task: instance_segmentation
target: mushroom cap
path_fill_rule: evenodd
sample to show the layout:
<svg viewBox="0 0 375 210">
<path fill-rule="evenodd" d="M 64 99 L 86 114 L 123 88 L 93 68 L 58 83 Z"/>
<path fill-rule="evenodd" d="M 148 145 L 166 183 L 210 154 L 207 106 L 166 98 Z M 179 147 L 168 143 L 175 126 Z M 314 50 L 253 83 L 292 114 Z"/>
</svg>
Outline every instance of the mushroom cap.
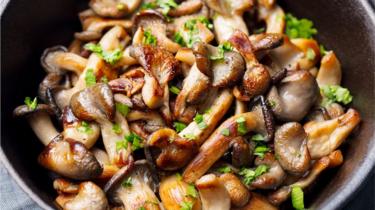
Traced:
<svg viewBox="0 0 375 210">
<path fill-rule="evenodd" d="M 259 158 L 256 158 L 255 163 L 255 165 L 259 165 L 263 164 L 268 166 L 270 167 L 268 171 L 255 179 L 251 184 L 251 188 L 252 187 L 259 189 L 275 189 L 280 186 L 283 182 L 286 176 L 286 174 L 281 166 L 272 153 L 266 153 L 263 159 Z"/>
<path fill-rule="evenodd" d="M 92 179 L 98 177 L 102 173 L 103 169 L 102 167 L 93 154 L 81 143 L 71 139 L 62 140 L 62 136 L 59 135 L 47 145 L 38 158 L 39 163 L 44 167 L 59 174 L 69 178 L 80 180 L 85 180 Z"/>
<path fill-rule="evenodd" d="M 249 200 L 251 196 L 251 195 L 248 189 L 243 185 L 241 181 L 238 177 L 231 173 L 225 173 L 219 176 L 220 180 L 221 181 L 228 192 L 231 200 L 232 205 L 236 207 L 241 207 L 245 205 Z"/>
<path fill-rule="evenodd" d="M 245 67 L 245 62 L 243 58 L 239 53 L 232 51 L 230 52 L 225 52 L 224 55 L 224 60 L 222 61 L 214 61 L 212 64 L 212 73 L 213 71 L 212 86 L 215 87 L 227 87 L 236 84 L 236 82 L 240 80 L 244 73 Z"/>
<path fill-rule="evenodd" d="M 278 156 L 278 160 L 281 166 L 287 171 L 294 174 L 301 174 L 308 170 L 310 165 L 310 155 L 307 146 L 307 135 L 302 126 L 298 123 L 294 122 L 290 122 L 283 125 L 277 129 L 274 142 L 275 152 Z"/>
<path fill-rule="evenodd" d="M 65 52 L 69 51 L 66 48 L 66 47 L 59 45 L 53 47 L 45 49 L 40 59 L 41 64 L 44 69 L 47 73 L 51 73 L 64 74 L 64 72 L 54 63 L 55 55 L 58 53 Z"/>
<path fill-rule="evenodd" d="M 149 26 L 155 22 L 161 23 L 165 23 L 166 21 L 165 17 L 160 12 L 153 10 L 145 10 L 136 14 L 133 19 L 133 33 L 135 33 L 138 28 L 141 27 L 145 28 L 148 26 Z"/>
<path fill-rule="evenodd" d="M 18 117 L 30 116 L 32 114 L 40 112 L 44 112 L 50 114 L 48 115 L 53 115 L 54 113 L 51 107 L 45 104 L 37 104 L 36 108 L 35 109 L 31 109 L 29 106 L 25 105 L 21 105 L 15 108 L 13 112 L 13 116 Z"/>
</svg>

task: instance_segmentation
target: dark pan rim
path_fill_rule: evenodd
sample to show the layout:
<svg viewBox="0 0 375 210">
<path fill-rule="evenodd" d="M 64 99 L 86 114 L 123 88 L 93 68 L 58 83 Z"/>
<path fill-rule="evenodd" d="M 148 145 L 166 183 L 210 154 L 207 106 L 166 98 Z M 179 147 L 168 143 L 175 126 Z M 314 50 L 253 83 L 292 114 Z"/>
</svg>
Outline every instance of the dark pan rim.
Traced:
<svg viewBox="0 0 375 210">
<path fill-rule="evenodd" d="M 325 202 L 325 206 L 321 206 L 321 204 L 315 205 L 314 208 L 321 209 L 325 210 L 340 209 L 351 200 L 365 184 L 368 177 L 372 170 L 375 170 L 375 156 L 369 154 L 375 154 L 375 145 L 367 151 L 367 155 L 365 158 L 357 169 L 352 178 L 340 189 L 340 193 L 334 195 L 333 199 Z M 21 189 L 34 201 L 42 208 L 45 209 L 52 210 L 51 206 L 39 197 L 24 181 L 21 177 L 19 173 L 15 170 L 7 157 L 2 147 L 0 149 L 0 160 L 3 164 L 5 168 Z M 375 28 L 375 4 L 371 5 L 371 0 L 361 0 L 359 3 L 363 6 L 371 23 Z M 0 13 L 2 17 L 2 15 L 6 9 L 10 0 L 5 0 L 1 2 L 0 9 Z M 368 141 L 375 141 L 375 132 L 373 132 L 372 137 Z"/>
</svg>

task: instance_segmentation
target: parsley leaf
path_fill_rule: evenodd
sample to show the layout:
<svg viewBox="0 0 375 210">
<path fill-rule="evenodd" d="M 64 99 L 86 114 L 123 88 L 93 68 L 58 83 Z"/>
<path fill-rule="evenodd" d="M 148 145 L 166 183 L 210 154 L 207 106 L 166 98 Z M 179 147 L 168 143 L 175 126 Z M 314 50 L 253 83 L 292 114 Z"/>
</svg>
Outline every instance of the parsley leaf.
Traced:
<svg viewBox="0 0 375 210">
<path fill-rule="evenodd" d="M 182 91 L 177 87 L 175 86 L 171 86 L 169 89 L 169 91 L 177 95 Z"/>
<path fill-rule="evenodd" d="M 251 139 L 253 141 L 264 141 L 265 140 L 264 136 L 263 136 L 260 134 L 256 134 L 252 136 Z"/>
<path fill-rule="evenodd" d="M 207 126 L 208 125 L 204 122 L 203 115 L 202 115 L 198 113 L 194 118 L 194 120 L 197 124 L 199 128 L 200 130 L 201 128 L 201 130 L 206 128 Z"/>
<path fill-rule="evenodd" d="M 180 32 L 176 32 L 178 33 L 175 33 L 173 38 L 175 39 L 173 40 L 181 46 L 186 46 L 186 44 Z"/>
<path fill-rule="evenodd" d="M 194 198 L 197 198 L 198 194 L 197 190 L 196 190 L 194 185 L 193 184 L 189 184 L 187 188 L 187 196 L 190 196 Z"/>
<path fill-rule="evenodd" d="M 308 48 L 306 52 L 306 58 L 309 60 L 314 60 L 316 56 L 316 55 L 315 51 L 311 48 Z"/>
<path fill-rule="evenodd" d="M 112 130 L 117 134 L 121 134 L 123 130 L 122 129 L 120 125 L 116 123 L 114 125 L 113 123 Z"/>
<path fill-rule="evenodd" d="M 237 132 L 241 135 L 245 135 L 247 132 L 246 121 L 244 117 L 240 117 L 236 119 L 237 125 Z"/>
<path fill-rule="evenodd" d="M 149 2 L 147 3 L 143 3 L 140 8 L 140 10 L 155 9 L 157 6 L 155 2 Z"/>
<path fill-rule="evenodd" d="M 187 127 L 186 124 L 179 122 L 174 122 L 173 125 L 174 129 L 175 127 L 176 132 L 180 132 Z"/>
<path fill-rule="evenodd" d="M 319 47 L 321 56 L 325 56 L 328 52 L 322 44 L 320 44 Z"/>
<path fill-rule="evenodd" d="M 296 18 L 296 17 L 289 13 L 287 13 L 285 17 L 286 23 L 286 31 L 285 31 L 289 38 L 312 38 L 312 36 L 317 34 L 317 30 L 313 26 L 313 22 L 309 20 L 304 18 L 300 19 Z"/>
<path fill-rule="evenodd" d="M 228 128 L 224 128 L 221 132 L 221 134 L 224 136 L 228 136 L 226 137 L 230 136 L 230 130 Z"/>
<path fill-rule="evenodd" d="M 146 208 L 142 206 L 143 207 L 141 207 L 137 210 L 146 210 Z"/>
<path fill-rule="evenodd" d="M 113 65 L 118 62 L 121 58 L 122 57 L 122 53 L 121 49 L 115 49 L 117 50 L 106 52 L 108 51 L 103 51 L 102 47 L 98 44 L 89 43 L 85 45 L 84 44 L 84 48 L 95 53 L 100 57 L 110 64 Z"/>
<path fill-rule="evenodd" d="M 171 8 L 175 8 L 179 5 L 173 0 L 157 0 L 156 3 L 162 10 L 162 13 L 165 15 L 167 15 Z"/>
<path fill-rule="evenodd" d="M 232 172 L 232 169 L 228 166 L 222 166 L 218 168 L 215 170 L 221 173 L 228 173 Z"/>
<path fill-rule="evenodd" d="M 212 60 L 220 60 L 224 59 L 224 53 L 229 51 L 233 51 L 233 48 L 229 42 L 224 42 L 224 43 L 219 45 L 218 47 L 218 51 L 217 55 L 211 55 L 209 58 Z"/>
<path fill-rule="evenodd" d="M 273 108 L 278 104 L 273 100 L 268 100 L 267 102 L 270 107 Z"/>
<path fill-rule="evenodd" d="M 265 145 L 258 145 L 255 147 L 254 154 L 255 155 L 261 157 L 259 158 L 264 158 L 265 153 L 271 150 Z"/>
<path fill-rule="evenodd" d="M 322 93 L 325 97 L 322 102 L 322 106 L 326 106 L 333 103 L 334 102 L 338 102 L 343 104 L 346 105 L 352 102 L 353 96 L 351 95 L 349 90 L 340 86 L 336 85 L 324 85 L 326 86 L 322 86 L 320 89 Z"/>
<path fill-rule="evenodd" d="M 103 51 L 100 45 L 98 44 L 88 43 L 84 45 L 84 49 L 91 51 L 98 54 L 101 54 Z"/>
<path fill-rule="evenodd" d="M 304 208 L 304 194 L 302 188 L 298 186 L 294 186 L 292 187 L 291 196 L 292 204 L 295 209 L 299 210 L 303 210 Z"/>
<path fill-rule="evenodd" d="M 123 181 L 121 185 L 123 186 L 121 187 L 128 188 L 132 186 L 132 177 L 129 177 Z"/>
<path fill-rule="evenodd" d="M 126 117 L 126 115 L 127 115 L 129 111 L 129 107 L 127 105 L 120 103 L 116 103 L 116 110 L 122 114 L 122 115 Z"/>
<path fill-rule="evenodd" d="M 90 69 L 87 70 L 85 76 L 85 82 L 87 87 L 88 87 L 92 86 L 96 84 L 96 77 L 94 73 L 94 70 L 90 68 Z"/>
<path fill-rule="evenodd" d="M 92 128 L 91 128 L 90 124 L 85 121 L 82 121 L 81 124 L 77 129 L 78 131 L 82 133 L 86 133 L 89 134 L 93 132 Z"/>
<path fill-rule="evenodd" d="M 188 133 L 189 134 L 184 134 L 183 137 L 189 140 L 195 140 L 196 136 L 194 134 Z"/>
<path fill-rule="evenodd" d="M 101 82 L 107 84 L 108 82 L 108 78 L 106 76 L 102 76 L 100 80 Z"/>
<path fill-rule="evenodd" d="M 38 102 L 37 97 L 35 97 L 32 101 L 30 97 L 25 97 L 24 102 L 28 107 L 29 109 L 34 110 L 37 108 Z"/>
<path fill-rule="evenodd" d="M 116 144 L 116 151 L 118 151 L 122 149 L 127 149 L 128 147 L 128 142 L 124 140 L 119 140 L 121 141 L 117 141 Z"/>
<path fill-rule="evenodd" d="M 212 23 L 205 17 L 203 16 L 197 18 L 188 20 L 184 23 L 184 29 L 188 31 L 188 37 L 186 43 L 187 47 L 191 48 L 195 42 L 197 42 L 201 40 L 199 36 L 199 31 L 197 25 L 198 21 L 199 22 L 205 25 L 207 28 L 212 29 L 213 27 Z"/>
<path fill-rule="evenodd" d="M 242 168 L 239 173 L 239 175 L 243 176 L 243 181 L 246 185 L 250 185 L 256 178 L 267 172 L 268 172 L 269 168 L 267 165 L 259 165 L 255 170 L 246 168 Z"/>
<path fill-rule="evenodd" d="M 150 45 L 154 45 L 154 47 L 157 43 L 157 40 L 155 36 L 151 33 L 151 30 L 145 30 L 144 33 L 143 42 L 142 40 L 143 44 Z"/>
<path fill-rule="evenodd" d="M 132 150 L 134 151 L 143 147 L 141 144 L 142 139 L 141 138 L 141 137 L 136 134 L 132 132 L 132 133 L 129 134 L 124 137 L 126 142 L 130 142 L 132 145 Z"/>
<path fill-rule="evenodd" d="M 183 201 L 182 203 L 181 201 L 180 208 L 181 206 L 180 210 L 192 210 L 193 206 L 193 203 L 189 201 Z"/>
</svg>

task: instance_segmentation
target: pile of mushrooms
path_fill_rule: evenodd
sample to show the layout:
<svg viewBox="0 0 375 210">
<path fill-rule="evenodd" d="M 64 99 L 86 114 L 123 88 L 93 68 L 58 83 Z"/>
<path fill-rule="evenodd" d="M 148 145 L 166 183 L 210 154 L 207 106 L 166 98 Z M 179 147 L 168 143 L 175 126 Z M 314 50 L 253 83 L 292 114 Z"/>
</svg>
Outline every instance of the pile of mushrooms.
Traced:
<svg viewBox="0 0 375 210">
<path fill-rule="evenodd" d="M 93 210 L 112 209 L 143 210 L 149 209 L 183 210 L 276 209 L 289 198 L 293 187 L 308 188 L 324 170 L 341 165 L 345 159 L 339 148 L 361 121 L 358 111 L 339 100 L 334 101 L 322 91 L 327 87 L 340 87 L 342 74 L 340 62 L 333 51 L 320 54 L 318 42 L 311 38 L 291 38 L 284 34 L 286 24 L 284 10 L 272 0 L 188 0 L 184 1 L 164 0 L 90 0 L 88 9 L 79 14 L 82 27 L 69 47 L 57 46 L 46 49 L 41 57 L 41 65 L 47 74 L 39 86 L 38 97 L 33 100 L 28 97 L 24 104 L 14 109 L 14 116 L 26 118 L 36 136 L 45 147 L 38 157 L 39 164 L 53 173 L 54 187 L 57 193 L 56 204 L 63 209 L 89 209 Z M 262 33 L 253 33 L 255 28 L 248 27 L 262 24 L 266 27 Z M 255 20 L 248 20 L 244 17 L 250 14 Z"/>
</svg>

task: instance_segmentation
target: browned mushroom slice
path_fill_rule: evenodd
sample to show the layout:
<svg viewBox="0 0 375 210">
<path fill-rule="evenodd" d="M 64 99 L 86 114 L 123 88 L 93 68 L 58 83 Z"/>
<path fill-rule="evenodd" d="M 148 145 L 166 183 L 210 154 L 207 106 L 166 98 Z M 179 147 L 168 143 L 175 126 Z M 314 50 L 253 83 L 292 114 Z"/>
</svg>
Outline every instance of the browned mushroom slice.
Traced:
<svg viewBox="0 0 375 210">
<path fill-rule="evenodd" d="M 164 170 L 176 170 L 185 166 L 198 151 L 198 147 L 195 141 L 193 141 L 180 137 L 174 130 L 167 128 L 163 128 L 151 134 L 147 140 L 147 144 L 152 147 L 155 147 L 161 150 L 161 151 L 156 160 L 156 165 Z"/>
<path fill-rule="evenodd" d="M 291 42 L 295 45 L 301 50 L 303 51 L 304 55 L 304 57 L 299 60 L 298 64 L 300 69 L 309 69 L 313 68 L 320 59 L 320 57 L 321 59 L 319 46 L 316 40 L 312 39 L 301 38 L 297 38 L 295 39 L 291 39 Z"/>
<path fill-rule="evenodd" d="M 76 184 L 68 181 L 67 180 L 62 178 L 57 178 L 59 179 L 55 179 L 53 183 L 53 188 L 60 194 L 65 193 L 70 194 L 74 194 L 78 193 L 79 189 L 79 185 Z"/>
<path fill-rule="evenodd" d="M 220 181 L 224 186 L 228 192 L 230 197 L 232 206 L 237 207 L 241 207 L 247 204 L 251 196 L 251 195 L 248 189 L 244 186 L 239 178 L 233 174 L 229 173 L 224 173 L 219 177 Z"/>
<path fill-rule="evenodd" d="M 318 98 L 319 94 L 319 89 L 315 79 L 308 71 L 302 70 L 297 71 L 290 71 L 288 76 L 281 81 L 277 88 L 272 88 L 268 95 L 267 100 L 276 105 L 272 108 L 275 115 L 279 120 L 288 121 L 299 121 L 306 115 Z"/>
<path fill-rule="evenodd" d="M 152 190 L 155 186 L 154 180 L 152 180 L 151 171 L 148 164 L 145 160 L 139 160 L 134 163 L 130 163 L 119 170 L 107 183 L 104 188 L 108 198 L 115 203 L 123 205 L 127 209 L 143 209 L 141 208 L 152 210 L 161 210 L 162 207 L 160 202 Z"/>
<path fill-rule="evenodd" d="M 39 103 L 35 109 L 31 109 L 25 105 L 17 107 L 14 111 L 14 116 L 25 116 L 34 132 L 41 142 L 46 146 L 42 153 L 39 155 L 38 162 L 44 167 L 66 177 L 83 180 L 95 178 L 101 174 L 102 168 L 94 156 L 83 144 L 72 139 L 68 139 L 64 140 L 62 136 L 58 133 L 51 120 L 48 114 L 52 114 L 52 110 L 46 105 Z"/>
<path fill-rule="evenodd" d="M 233 46 L 235 48 L 239 51 L 244 58 L 246 63 L 246 71 L 243 78 L 242 84 L 246 94 L 251 98 L 252 97 L 263 94 L 268 88 L 270 84 L 271 80 L 270 74 L 266 68 L 261 64 L 257 60 L 254 53 L 254 48 L 251 43 L 247 35 L 237 29 L 232 35 L 229 40 Z"/>
<path fill-rule="evenodd" d="M 133 40 L 133 45 L 142 44 L 144 36 L 146 31 L 150 32 L 157 40 L 156 45 L 165 49 L 170 52 L 174 53 L 177 52 L 180 47 L 180 45 L 174 42 L 167 37 L 167 26 L 165 18 L 162 14 L 154 10 L 146 10 L 139 13 L 135 16 L 133 21 L 134 25 L 134 30 L 135 34 Z"/>
<path fill-rule="evenodd" d="M 144 84 L 144 73 L 142 68 L 138 68 L 130 70 L 129 71 L 120 76 L 120 78 L 112 80 L 109 83 L 111 90 L 115 93 L 122 93 L 129 97 L 138 92 L 141 90 Z"/>
<path fill-rule="evenodd" d="M 325 54 L 321 60 L 321 64 L 316 79 L 319 86 L 328 85 L 339 85 L 341 84 L 341 80 L 342 74 L 341 65 L 334 52 L 330 51 L 326 55 Z"/>
<path fill-rule="evenodd" d="M 249 36 L 249 38 L 253 47 L 254 52 L 258 52 L 266 50 L 270 50 L 278 47 L 282 45 L 284 40 L 283 36 L 281 34 L 275 33 L 263 33 L 261 34 L 253 35 Z"/>
<path fill-rule="evenodd" d="M 191 205 L 193 210 L 197 210 L 201 209 L 201 203 L 194 185 L 184 182 L 180 176 L 176 174 L 177 175 L 172 175 L 165 178 L 160 182 L 159 192 L 162 203 L 166 210 L 170 210 L 181 209 L 185 205 Z"/>
<path fill-rule="evenodd" d="M 222 123 L 211 135 L 200 148 L 200 152 L 198 154 L 189 164 L 185 169 L 183 176 L 184 180 L 188 182 L 193 182 L 206 173 L 211 166 L 228 150 L 233 139 L 238 136 L 244 135 L 251 131 L 255 131 L 255 132 L 264 130 L 264 124 L 263 117 L 254 111 L 255 112 L 249 112 L 233 116 Z"/>
<path fill-rule="evenodd" d="M 359 113 L 355 110 L 351 108 L 343 115 L 333 119 L 319 122 L 317 121 L 312 121 L 305 124 L 304 128 L 308 136 L 307 145 L 312 159 L 318 159 L 329 154 L 341 145 L 342 143 L 359 123 L 361 119 Z"/>
<path fill-rule="evenodd" d="M 228 192 L 217 176 L 213 174 L 209 174 L 205 175 L 195 182 L 195 184 L 199 192 L 200 197 L 202 202 L 202 209 L 209 210 L 229 210 L 230 208 L 231 203 L 230 196 Z"/>
<path fill-rule="evenodd" d="M 119 18 L 120 18 L 135 11 L 139 5 L 142 1 L 140 0 L 90 0 L 89 4 L 91 8 L 94 12 L 100 16 L 104 17 Z"/>
<path fill-rule="evenodd" d="M 145 132 L 149 133 L 149 134 L 154 132 L 165 127 L 166 127 L 165 123 L 163 119 L 160 115 L 160 114 L 154 111 L 144 112 L 137 110 L 133 110 L 127 114 L 127 119 L 129 122 L 140 121 L 144 122 L 143 128 Z"/>
<path fill-rule="evenodd" d="M 224 60 L 222 61 L 214 61 L 212 65 L 212 70 L 213 74 L 212 81 L 212 86 L 215 87 L 227 87 L 236 84 L 237 82 L 243 75 L 245 67 L 245 63 L 242 57 L 239 53 L 235 52 L 225 52 L 224 55 Z"/>
<path fill-rule="evenodd" d="M 102 180 L 106 181 L 109 180 L 119 169 L 120 168 L 116 165 L 112 164 L 110 159 L 108 155 L 104 150 L 96 148 L 92 148 L 91 151 L 94 155 L 103 168 L 103 172 L 102 173 L 98 178 L 101 182 Z"/>
<path fill-rule="evenodd" d="M 285 21 L 285 14 L 282 8 L 276 4 L 272 3 L 270 4 L 266 3 L 266 4 L 261 3 L 258 10 L 258 19 L 263 20 L 265 21 L 266 25 L 266 33 L 275 33 L 282 34 L 284 33 Z"/>
<path fill-rule="evenodd" d="M 146 104 L 149 108 L 156 108 L 161 106 L 163 102 L 164 89 L 168 82 L 173 79 L 178 70 L 179 66 L 178 62 L 171 53 L 161 48 L 150 46 L 134 46 L 130 51 L 130 55 L 138 60 L 145 70 L 145 83 L 142 89 L 142 93 L 143 99 Z"/>
<path fill-rule="evenodd" d="M 238 167 L 238 168 L 249 164 L 252 158 L 251 155 L 250 147 L 245 138 L 241 137 L 237 137 L 232 140 L 232 162 L 233 166 Z"/>
<path fill-rule="evenodd" d="M 168 13 L 168 15 L 172 17 L 176 17 L 188 15 L 192 14 L 197 12 L 202 8 L 203 4 L 202 0 L 187 0 L 189 1 L 184 1 L 175 8 L 171 9 Z"/>
<path fill-rule="evenodd" d="M 258 209 L 267 210 L 277 210 L 278 208 L 272 205 L 265 197 L 260 194 L 254 193 L 252 193 L 252 196 L 249 202 L 243 207 L 239 208 L 235 208 L 232 210 L 260 210 Z"/>
<path fill-rule="evenodd" d="M 56 200 L 59 205 L 65 210 L 77 210 L 84 209 L 101 210 L 105 210 L 109 208 L 109 205 L 106 197 L 104 193 L 101 188 L 96 185 L 92 182 L 90 181 L 86 181 L 88 182 L 83 182 L 79 184 L 79 187 L 75 193 L 70 193 L 69 191 L 69 199 L 63 202 L 61 202 L 61 196 L 64 197 L 64 195 L 60 195 Z M 70 183 L 70 185 L 75 185 L 71 183 Z"/>
<path fill-rule="evenodd" d="M 284 169 L 290 173 L 301 174 L 307 171 L 310 165 L 310 155 L 307 146 L 307 135 L 304 130 L 302 126 L 298 123 L 294 122 L 290 122 L 283 125 L 277 129 L 274 142 L 275 154 L 277 154 L 279 163 Z"/>
<path fill-rule="evenodd" d="M 263 174 L 258 177 L 251 183 L 251 187 L 259 189 L 275 189 L 282 184 L 286 176 L 286 174 L 281 166 L 272 153 L 266 153 L 263 159 L 258 157 L 255 161 L 255 165 L 259 166 L 260 165 L 267 165 L 269 168 L 267 172 Z"/>
<path fill-rule="evenodd" d="M 298 181 L 290 185 L 281 187 L 277 190 L 269 195 L 268 199 L 272 204 L 277 205 L 281 204 L 283 202 L 289 198 L 291 191 L 292 187 L 297 186 L 303 188 L 305 188 L 312 184 L 321 173 L 323 171 L 329 167 L 331 162 L 329 157 L 325 156 L 316 161 L 313 165 L 308 175 L 307 176 L 302 178 Z"/>
</svg>

